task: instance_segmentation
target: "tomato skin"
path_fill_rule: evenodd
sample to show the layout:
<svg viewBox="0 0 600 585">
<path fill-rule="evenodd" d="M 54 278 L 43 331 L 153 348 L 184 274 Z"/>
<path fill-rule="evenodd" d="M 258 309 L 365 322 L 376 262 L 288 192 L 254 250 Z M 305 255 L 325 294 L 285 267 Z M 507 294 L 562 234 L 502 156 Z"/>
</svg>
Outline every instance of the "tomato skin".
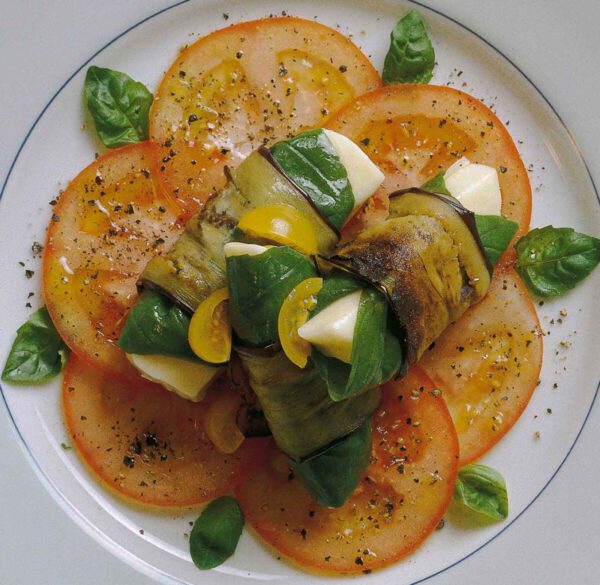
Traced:
<svg viewBox="0 0 600 585">
<path fill-rule="evenodd" d="M 519 224 L 518 236 L 528 232 L 531 214 L 531 188 L 526 170 L 513 141 L 503 124 L 489 108 L 473 97 L 461 91 L 444 86 L 407 84 L 382 88 L 361 96 L 341 110 L 327 122 L 326 126 L 347 136 L 358 144 L 386 174 L 386 179 L 375 196 L 375 204 L 364 213 L 359 212 L 346 228 L 346 232 L 353 233 L 385 216 L 387 194 L 402 188 L 419 186 L 448 167 L 459 158 L 466 156 L 472 161 L 497 168 L 503 198 L 501 214 Z"/>
<path fill-rule="evenodd" d="M 280 554 L 304 570 L 335 575 L 359 574 L 382 568 L 412 553 L 436 527 L 451 501 L 457 472 L 458 442 L 450 415 L 442 397 L 437 394 L 432 383 L 422 371 L 414 367 L 403 380 L 386 384 L 383 389 L 383 402 L 373 421 L 373 449 L 372 460 L 355 492 L 341 508 L 327 509 L 315 504 L 299 481 L 290 475 L 287 460 L 273 445 L 265 451 L 264 458 L 235 492 L 248 521 L 257 533 Z"/>
<path fill-rule="evenodd" d="M 538 383 L 543 354 L 543 336 L 535 308 L 524 285 L 514 270 L 506 267 L 496 271 L 488 294 L 480 303 L 472 307 L 436 341 L 435 347 L 424 355 L 419 365 L 442 389 L 457 429 L 460 445 L 460 467 L 474 461 L 493 447 L 514 425 L 526 407 Z"/>
<path fill-rule="evenodd" d="M 167 197 L 175 199 L 184 210 L 184 217 L 189 217 L 213 191 L 224 186 L 223 165 L 235 166 L 260 145 L 272 143 L 309 128 L 321 126 L 331 114 L 359 95 L 382 85 L 380 77 L 369 61 L 353 43 L 337 31 L 319 23 L 299 18 L 285 17 L 248 21 L 216 31 L 198 40 L 183 50 L 166 73 L 156 93 L 150 120 L 150 136 L 160 147 L 156 157 L 160 183 Z"/>
<path fill-rule="evenodd" d="M 138 505 L 175 509 L 198 505 L 230 491 L 240 481 L 262 449 L 264 441 L 248 438 L 235 454 L 225 455 L 219 452 L 209 440 L 204 430 L 204 416 L 208 407 L 218 398 L 235 391 L 222 379 L 215 383 L 203 403 L 191 403 L 157 385 L 140 378 L 134 383 L 113 381 L 71 354 L 65 373 L 62 394 L 63 411 L 67 430 L 79 456 L 102 486 L 119 496 Z"/>
<path fill-rule="evenodd" d="M 183 227 L 175 220 L 180 212 L 155 190 L 152 175 L 153 145 L 146 142 L 121 148 L 103 155 L 80 172 L 69 184 L 56 205 L 48 228 L 43 259 L 43 280 L 45 301 L 50 315 L 61 336 L 74 353 L 86 362 L 101 368 L 104 373 L 123 379 L 137 380 L 138 374 L 116 343 L 127 312 L 137 298 L 136 282 L 147 261 L 154 255 L 169 247 Z"/>
</svg>

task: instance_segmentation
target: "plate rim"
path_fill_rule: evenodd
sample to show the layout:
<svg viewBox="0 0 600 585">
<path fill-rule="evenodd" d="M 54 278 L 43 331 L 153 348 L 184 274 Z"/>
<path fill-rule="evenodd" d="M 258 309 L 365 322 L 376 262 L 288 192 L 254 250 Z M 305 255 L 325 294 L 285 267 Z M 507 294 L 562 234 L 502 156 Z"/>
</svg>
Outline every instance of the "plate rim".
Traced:
<svg viewBox="0 0 600 585">
<path fill-rule="evenodd" d="M 76 508 L 53 483 L 25 440 L 9 406 L 2 384 L 0 382 L 0 394 L 19 443 L 37 476 L 55 501 L 80 528 L 94 537 L 97 543 L 134 568 L 149 576 L 165 578 L 172 583 L 188 585 L 188 581 L 180 579 L 145 561 L 132 552 L 125 549 L 98 528 Z M 509 57 L 479 33 L 457 19 L 423 3 L 419 0 L 405 0 L 406 2 L 438 16 L 454 24 L 477 38 L 518 72 L 548 107 L 564 130 L 577 156 L 584 167 L 597 200 L 600 206 L 600 195 L 589 166 L 573 133 L 546 95 L 527 74 Z M 20 144 L 14 157 L 10 163 L 0 191 L 0 202 L 3 197 L 15 167 L 23 150 L 36 127 L 49 108 L 75 76 L 94 59 L 106 49 L 133 30 L 162 14 L 192 1 L 193 0 L 178 0 L 178 1 L 152 13 L 131 25 L 113 37 L 94 52 L 62 82 L 36 117 Z M 552 482 L 570 456 L 578 441 L 588 421 L 600 392 L 600 379 L 580 428 L 559 465 L 536 495 L 513 519 L 494 535 L 470 552 L 447 566 L 408 585 L 416 585 L 426 582 L 460 564 L 490 544 L 513 525 L 540 497 Z"/>
</svg>

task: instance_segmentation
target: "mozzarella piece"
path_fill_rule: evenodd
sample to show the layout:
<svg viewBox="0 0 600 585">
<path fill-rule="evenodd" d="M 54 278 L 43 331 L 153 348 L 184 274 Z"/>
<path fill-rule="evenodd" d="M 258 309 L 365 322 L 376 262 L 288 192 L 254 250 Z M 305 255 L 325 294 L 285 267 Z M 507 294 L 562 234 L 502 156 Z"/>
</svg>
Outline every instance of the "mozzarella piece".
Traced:
<svg viewBox="0 0 600 585">
<path fill-rule="evenodd" d="M 224 254 L 226 258 L 236 256 L 246 255 L 253 256 L 259 255 L 263 253 L 269 249 L 264 246 L 253 244 L 237 242 L 231 242 L 224 245 Z"/>
<path fill-rule="evenodd" d="M 466 158 L 462 158 L 451 166 L 445 174 L 444 179 L 448 191 L 468 209 L 473 212 L 482 215 L 501 215 L 501 208 L 502 200 L 497 170 L 492 167 L 471 162 Z"/>
<path fill-rule="evenodd" d="M 446 171 L 444 175 L 444 179 L 445 181 L 453 175 L 453 174 L 466 166 L 471 164 L 471 161 L 466 157 L 462 157 L 451 165 Z"/>
<path fill-rule="evenodd" d="M 201 401 L 204 397 L 208 386 L 216 376 L 220 373 L 221 369 L 185 359 L 161 355 L 126 354 L 128 359 L 144 378 L 161 385 L 167 389 L 190 401 L 196 402 Z"/>
<path fill-rule="evenodd" d="M 346 363 L 351 363 L 352 346 L 362 290 L 358 290 L 336 300 L 308 321 L 298 329 L 298 336 L 314 345 L 325 355 L 336 358 Z"/>
<path fill-rule="evenodd" d="M 324 128 L 324 132 L 334 147 L 341 162 L 345 167 L 355 200 L 355 209 L 363 204 L 377 189 L 382 183 L 384 179 L 384 174 L 355 143 L 345 136 L 336 132 Z"/>
</svg>

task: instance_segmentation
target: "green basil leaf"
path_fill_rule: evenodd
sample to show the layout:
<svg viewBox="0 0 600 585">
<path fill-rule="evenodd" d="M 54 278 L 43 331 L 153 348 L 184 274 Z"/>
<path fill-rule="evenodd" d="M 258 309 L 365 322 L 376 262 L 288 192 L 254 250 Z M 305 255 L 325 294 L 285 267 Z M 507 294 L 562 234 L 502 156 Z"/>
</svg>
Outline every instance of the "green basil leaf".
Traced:
<svg viewBox="0 0 600 585">
<path fill-rule="evenodd" d="M 286 297 L 296 285 L 306 279 L 318 275 L 313 262 L 306 256 L 286 246 L 271 248 L 262 254 L 254 256 L 244 255 L 227 258 L 227 273 L 230 295 L 230 315 L 232 326 L 238 336 L 244 343 L 255 346 L 265 346 L 278 340 L 277 326 L 279 311 Z"/>
<path fill-rule="evenodd" d="M 542 228 L 536 228 L 523 237 L 519 239 L 515 245 L 517 256 L 516 268 L 531 292 L 541 297 L 550 297 L 560 295 L 573 288 L 594 269 L 600 260 L 600 239 L 576 232 L 571 228 L 556 228 L 552 226 L 547 226 Z"/>
<path fill-rule="evenodd" d="M 480 464 L 471 464 L 460 469 L 457 478 L 454 495 L 455 499 L 475 512 L 496 520 L 504 520 L 508 515 L 508 499 L 505 481 L 501 474 L 490 467 Z"/>
<path fill-rule="evenodd" d="M 156 292 L 146 291 L 141 295 L 128 316 L 123 330 L 119 338 L 118 345 L 127 353 L 146 355 L 163 355 L 198 360 L 188 343 L 188 331 L 191 318 L 170 300 L 162 294 Z"/>
<path fill-rule="evenodd" d="M 385 59 L 382 77 L 384 85 L 389 85 L 413 83 L 427 83 L 431 80 L 433 69 L 435 65 L 435 53 L 427 33 L 423 19 L 416 12 L 411 10 L 402 18 L 397 23 L 391 34 L 391 44 Z"/>
<path fill-rule="evenodd" d="M 515 234 L 518 228 L 518 224 L 501 216 L 493 215 L 479 215 L 475 214 L 475 220 L 476 226 L 485 252 L 492 265 L 496 264 L 508 246 Z"/>
<path fill-rule="evenodd" d="M 289 179 L 297 185 L 310 197 L 321 214 L 327 218 L 335 227 L 340 228 L 344 223 L 354 208 L 355 198 L 348 177 L 346 169 L 340 160 L 337 152 L 323 130 L 319 129 L 305 132 L 289 140 L 280 142 L 271 147 L 270 153 Z"/>
<path fill-rule="evenodd" d="M 380 383 L 382 384 L 388 381 L 396 375 L 402 367 L 404 358 L 402 346 L 399 337 L 392 332 L 389 324 L 386 333 L 382 364 L 381 369 L 381 378 Z"/>
<path fill-rule="evenodd" d="M 486 255 L 491 264 L 495 265 L 506 249 L 514 236 L 518 228 L 518 224 L 507 219 L 501 216 L 491 215 L 479 215 L 475 214 L 475 220 L 477 229 Z M 440 172 L 434 177 L 422 185 L 422 188 L 432 192 L 452 196 L 450 192 L 447 190 L 444 178 L 446 172 Z"/>
<path fill-rule="evenodd" d="M 68 350 L 55 328 L 45 307 L 43 307 L 34 312 L 30 317 L 17 331 L 17 335 L 9 354 L 2 375 L 2 380 L 14 383 L 28 384 L 44 382 L 58 375 L 64 366 L 68 356 Z"/>
<path fill-rule="evenodd" d="M 93 118 L 97 133 L 103 144 L 109 148 L 114 148 L 148 139 L 149 111 L 153 101 L 153 96 L 143 84 L 135 81 L 124 73 L 105 68 L 92 66 L 87 70 L 84 88 L 84 93 L 87 106 Z"/>
<path fill-rule="evenodd" d="M 428 191 L 435 193 L 451 196 L 451 194 L 447 188 L 445 182 L 445 172 L 442 171 L 430 179 L 422 185 L 422 188 Z"/>
<path fill-rule="evenodd" d="M 342 506 L 355 489 L 362 473 L 369 464 L 372 446 L 371 427 L 370 418 L 359 429 L 337 441 L 323 451 L 301 462 L 292 460 L 291 468 L 296 477 L 303 483 L 317 504 L 326 507 L 338 507 Z"/>
<path fill-rule="evenodd" d="M 244 524 L 244 516 L 236 500 L 230 496 L 223 496 L 211 502 L 204 510 L 195 522 L 190 535 L 189 543 L 191 556 L 194 563 L 200 570 L 207 570 L 219 566 L 235 552 Z"/>
<path fill-rule="evenodd" d="M 357 290 L 364 287 L 364 283 L 361 283 L 358 279 L 347 273 L 339 271 L 334 271 L 331 276 L 324 279 L 323 285 L 316 298 L 316 304 L 310 313 L 311 318 L 320 312 L 336 300 Z"/>
<path fill-rule="evenodd" d="M 311 358 L 320 376 L 326 383 L 330 397 L 335 401 L 341 401 L 387 381 L 401 368 L 403 356 L 400 341 L 387 327 L 387 299 L 376 289 L 365 289 L 361 296 L 354 336 L 360 343 L 353 343 L 351 364 L 347 364 L 335 358 L 325 355 L 313 346 L 311 352 Z M 311 314 L 312 317 L 337 299 L 365 286 L 356 279 L 348 275 L 338 274 L 325 280 L 324 286 L 318 294 L 316 307 Z"/>
</svg>

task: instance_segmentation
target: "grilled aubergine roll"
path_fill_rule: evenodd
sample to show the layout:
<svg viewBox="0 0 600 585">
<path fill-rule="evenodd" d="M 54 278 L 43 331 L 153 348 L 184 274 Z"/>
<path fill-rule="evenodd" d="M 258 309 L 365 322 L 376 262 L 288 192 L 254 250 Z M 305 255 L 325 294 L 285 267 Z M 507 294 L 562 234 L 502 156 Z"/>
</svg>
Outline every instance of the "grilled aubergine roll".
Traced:
<svg viewBox="0 0 600 585">
<path fill-rule="evenodd" d="M 363 232 L 353 241 L 341 246 L 324 263 L 349 271 L 385 293 L 404 338 L 406 359 L 409 365 L 417 362 L 423 353 L 451 323 L 457 319 L 472 305 L 484 297 L 489 287 L 492 270 L 484 253 L 475 225 L 474 214 L 467 210 L 451 197 L 418 190 L 397 192 L 390 197 L 390 216 L 386 221 Z"/>
<path fill-rule="evenodd" d="M 318 276 L 312 259 L 288 247 L 282 246 L 268 248 L 251 244 L 231 243 L 225 249 L 230 300 L 229 309 L 232 326 L 236 337 L 236 351 L 247 374 L 250 386 L 255 393 L 276 442 L 283 452 L 294 458 L 307 457 L 358 428 L 373 414 L 379 403 L 379 391 L 362 388 L 360 393 L 347 400 L 337 401 L 331 398 L 326 382 L 312 364 L 302 369 L 293 364 L 286 356 L 279 343 L 278 321 L 282 305 L 293 289 L 306 280 Z"/>
</svg>

